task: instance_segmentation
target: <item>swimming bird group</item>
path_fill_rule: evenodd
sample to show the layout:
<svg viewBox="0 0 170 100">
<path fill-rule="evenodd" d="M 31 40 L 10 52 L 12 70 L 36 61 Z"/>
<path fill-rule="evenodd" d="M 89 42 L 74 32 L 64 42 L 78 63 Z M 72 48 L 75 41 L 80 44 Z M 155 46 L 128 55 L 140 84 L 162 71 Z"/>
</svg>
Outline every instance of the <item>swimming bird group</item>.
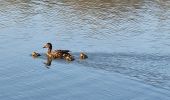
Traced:
<svg viewBox="0 0 170 100">
<path fill-rule="evenodd" d="M 69 50 L 54 50 L 53 52 L 52 48 L 52 44 L 50 43 L 46 43 L 43 47 L 43 48 L 47 48 L 48 49 L 46 54 L 47 56 L 48 57 L 54 59 L 65 59 L 67 61 L 71 61 L 75 60 L 73 55 L 71 54 Z M 85 54 L 86 53 L 81 52 L 83 53 L 80 53 L 80 59 L 85 59 L 89 57 Z M 34 53 L 33 51 L 32 56 L 35 57 L 41 56 L 39 53 L 35 52 Z"/>
</svg>

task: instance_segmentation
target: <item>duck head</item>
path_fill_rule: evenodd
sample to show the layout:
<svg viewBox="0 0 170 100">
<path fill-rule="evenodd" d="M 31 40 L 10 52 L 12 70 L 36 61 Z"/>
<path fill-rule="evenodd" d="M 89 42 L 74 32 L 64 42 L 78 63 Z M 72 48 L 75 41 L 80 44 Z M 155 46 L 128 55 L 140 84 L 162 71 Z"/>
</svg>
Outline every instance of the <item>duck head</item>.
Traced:
<svg viewBox="0 0 170 100">
<path fill-rule="evenodd" d="M 47 43 L 42 47 L 44 48 L 48 48 L 48 52 L 49 54 L 52 50 L 52 44 L 51 43 Z"/>
</svg>

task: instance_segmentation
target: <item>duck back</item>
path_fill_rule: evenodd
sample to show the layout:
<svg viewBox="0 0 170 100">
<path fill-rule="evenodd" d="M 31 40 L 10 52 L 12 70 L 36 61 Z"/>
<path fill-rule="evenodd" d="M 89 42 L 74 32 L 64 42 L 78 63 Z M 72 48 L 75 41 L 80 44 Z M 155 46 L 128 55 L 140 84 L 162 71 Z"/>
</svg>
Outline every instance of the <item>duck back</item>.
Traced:
<svg viewBox="0 0 170 100">
<path fill-rule="evenodd" d="M 68 50 L 55 50 L 55 52 L 66 53 L 71 52 Z"/>
</svg>

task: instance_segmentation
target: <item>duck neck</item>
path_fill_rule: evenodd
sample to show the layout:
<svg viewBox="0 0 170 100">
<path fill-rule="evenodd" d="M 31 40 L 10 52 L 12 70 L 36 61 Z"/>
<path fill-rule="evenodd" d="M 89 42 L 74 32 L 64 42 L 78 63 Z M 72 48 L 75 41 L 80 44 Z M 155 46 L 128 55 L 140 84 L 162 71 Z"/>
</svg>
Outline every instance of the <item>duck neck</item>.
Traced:
<svg viewBox="0 0 170 100">
<path fill-rule="evenodd" d="M 50 48 L 49 47 L 47 52 L 50 53 L 51 53 L 52 49 Z"/>
</svg>

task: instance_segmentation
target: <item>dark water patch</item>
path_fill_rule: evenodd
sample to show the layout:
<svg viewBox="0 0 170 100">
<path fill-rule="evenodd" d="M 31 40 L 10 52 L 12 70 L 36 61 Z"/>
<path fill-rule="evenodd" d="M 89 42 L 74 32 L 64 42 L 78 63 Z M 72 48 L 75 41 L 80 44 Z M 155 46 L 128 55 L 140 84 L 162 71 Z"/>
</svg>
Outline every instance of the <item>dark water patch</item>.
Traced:
<svg viewBox="0 0 170 100">
<path fill-rule="evenodd" d="M 133 54 L 119 53 L 115 54 L 103 53 L 88 53 L 89 57 L 87 60 L 83 60 L 83 61 L 80 60 L 75 63 L 82 65 L 86 67 L 92 67 L 96 69 L 106 70 L 107 71 L 114 72 L 126 75 L 143 81 L 147 84 L 149 84 L 158 87 L 164 88 L 169 90 L 170 88 L 170 84 L 169 86 L 170 81 L 169 70 L 170 70 L 169 65 L 170 67 L 170 56 L 168 55 L 160 55 L 152 54 L 154 55 L 148 54 Z"/>
</svg>

